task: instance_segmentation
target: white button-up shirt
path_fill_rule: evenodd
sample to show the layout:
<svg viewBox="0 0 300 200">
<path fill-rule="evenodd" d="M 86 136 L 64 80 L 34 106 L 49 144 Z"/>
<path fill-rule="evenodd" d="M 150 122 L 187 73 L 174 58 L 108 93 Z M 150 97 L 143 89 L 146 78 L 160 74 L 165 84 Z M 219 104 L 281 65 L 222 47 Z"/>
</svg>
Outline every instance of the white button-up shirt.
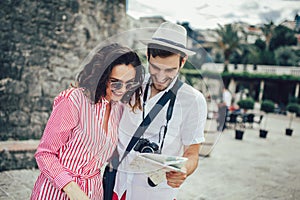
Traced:
<svg viewBox="0 0 300 200">
<path fill-rule="evenodd" d="M 162 152 L 164 154 L 178 156 L 183 156 L 184 146 L 187 146 L 200 143 L 204 141 L 204 130 L 207 114 L 207 108 L 206 101 L 202 93 L 201 93 L 192 87 L 184 83 L 178 90 L 173 110 L 173 115 L 169 122 Z M 166 181 L 155 187 L 150 187 L 147 182 L 147 175 L 139 173 L 132 172 L 128 166 L 132 159 L 136 156 L 137 152 L 132 149 L 131 151 L 123 161 L 119 167 L 116 179 L 115 190 L 119 197 L 120 198 L 125 191 L 127 191 L 126 198 L 132 200 L 137 199 L 141 199 L 145 200 L 150 199 L 175 199 L 177 192 L 177 190 L 167 185 Z M 137 110 L 133 112 L 130 107 L 125 107 L 119 127 L 119 136 L 118 151 L 121 158 L 132 136 L 144 118 L 141 110 Z M 169 103 L 167 103 L 158 114 L 149 126 L 142 137 L 146 138 L 160 145 L 159 140 L 160 128 L 166 124 L 166 113 Z M 144 110 L 146 116 L 162 95 L 170 89 L 175 83 L 175 79 L 167 89 L 157 94 L 149 99 L 151 87 L 149 87 L 148 95 Z M 149 78 L 149 74 L 145 79 L 145 86 Z M 161 131 L 161 142 L 163 135 L 163 131 Z"/>
</svg>

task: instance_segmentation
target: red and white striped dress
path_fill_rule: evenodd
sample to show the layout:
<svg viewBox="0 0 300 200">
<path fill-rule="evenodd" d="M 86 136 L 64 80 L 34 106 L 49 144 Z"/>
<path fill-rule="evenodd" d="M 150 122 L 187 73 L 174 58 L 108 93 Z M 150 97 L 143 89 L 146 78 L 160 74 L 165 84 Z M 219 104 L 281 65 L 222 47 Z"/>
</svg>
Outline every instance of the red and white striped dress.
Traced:
<svg viewBox="0 0 300 200">
<path fill-rule="evenodd" d="M 62 92 L 54 99 L 53 110 L 46 126 L 35 156 L 37 163 L 41 172 L 34 186 L 31 197 L 32 200 L 67 200 L 68 198 L 62 189 L 65 185 L 71 181 L 75 181 L 88 196 L 93 200 L 98 200 L 103 198 L 102 180 L 101 176 L 100 169 L 110 157 L 115 149 L 117 144 L 117 130 L 123 109 L 121 103 L 111 103 L 111 111 L 108 124 L 108 133 L 103 128 L 103 124 L 107 101 L 103 98 L 99 103 L 93 104 L 84 94 L 82 88 L 72 88 Z"/>
</svg>

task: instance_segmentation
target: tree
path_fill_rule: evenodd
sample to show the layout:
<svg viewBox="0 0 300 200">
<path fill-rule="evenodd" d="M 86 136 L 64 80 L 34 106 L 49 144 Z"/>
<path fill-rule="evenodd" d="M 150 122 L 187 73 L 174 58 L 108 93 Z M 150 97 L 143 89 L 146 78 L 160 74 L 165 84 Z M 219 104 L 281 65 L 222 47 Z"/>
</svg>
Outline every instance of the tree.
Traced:
<svg viewBox="0 0 300 200">
<path fill-rule="evenodd" d="M 297 45 L 297 39 L 295 36 L 295 32 L 292 30 L 284 26 L 280 25 L 276 27 L 275 26 L 273 36 L 270 42 L 270 50 L 273 51 L 282 46 L 288 46 Z"/>
<path fill-rule="evenodd" d="M 216 31 L 218 35 L 217 43 L 218 47 L 222 49 L 224 58 L 224 71 L 228 71 L 229 57 L 230 59 L 231 54 L 239 48 L 240 43 L 240 39 L 238 35 L 238 30 L 235 26 L 231 24 L 227 24 L 223 27 L 219 24 L 218 23 L 219 29 L 216 30 Z"/>
<path fill-rule="evenodd" d="M 266 46 L 266 50 L 269 50 L 270 42 L 273 35 L 273 31 L 275 26 L 274 25 L 272 21 L 268 24 L 264 24 L 263 28 L 262 26 L 261 29 L 264 35 L 265 39 Z"/>
<path fill-rule="evenodd" d="M 257 50 L 258 50 L 255 45 L 249 45 L 243 44 L 240 46 L 241 52 L 241 63 L 244 64 L 244 72 L 246 69 L 247 64 L 251 63 L 252 64 L 258 64 L 260 60 L 259 58 L 259 54 L 257 54 Z"/>
<path fill-rule="evenodd" d="M 288 128 L 291 129 L 292 122 L 293 120 L 294 114 L 298 114 L 300 111 L 300 105 L 297 103 L 289 103 L 286 108 L 288 112 L 289 111 L 291 113 L 290 117 L 289 124 Z"/>
<path fill-rule="evenodd" d="M 260 110 L 264 111 L 266 114 L 266 118 L 264 124 L 264 130 L 266 127 L 267 123 L 268 113 L 270 113 L 274 112 L 275 105 L 273 101 L 271 100 L 265 100 L 261 103 L 261 107 Z"/>
<path fill-rule="evenodd" d="M 218 51 L 219 52 L 216 52 L 214 60 L 216 63 L 220 63 L 224 61 L 222 57 L 222 53 Z"/>
<path fill-rule="evenodd" d="M 261 49 L 254 45 L 250 50 L 249 54 L 248 55 L 248 62 L 251 64 L 256 65 L 261 63 L 261 60 L 260 55 L 262 51 L 261 50 Z"/>
<path fill-rule="evenodd" d="M 274 53 L 275 55 L 276 64 L 278 65 L 291 66 L 297 66 L 299 59 L 296 54 L 293 50 L 293 49 L 287 46 L 282 46 L 284 47 L 278 47 L 280 48 L 276 49 Z"/>
<path fill-rule="evenodd" d="M 259 39 L 256 40 L 254 44 L 256 47 L 260 49 L 260 51 L 264 51 L 266 48 L 266 44 L 264 40 L 263 42 L 263 40 L 259 38 Z"/>
</svg>

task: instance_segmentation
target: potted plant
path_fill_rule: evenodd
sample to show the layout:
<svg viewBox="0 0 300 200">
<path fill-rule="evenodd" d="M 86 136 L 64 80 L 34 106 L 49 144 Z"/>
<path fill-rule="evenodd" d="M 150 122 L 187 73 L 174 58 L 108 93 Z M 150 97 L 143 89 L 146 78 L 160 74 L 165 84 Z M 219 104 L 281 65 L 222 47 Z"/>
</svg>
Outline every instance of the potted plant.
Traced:
<svg viewBox="0 0 300 200">
<path fill-rule="evenodd" d="M 255 108 L 254 107 L 254 100 L 251 98 L 246 98 L 241 100 L 237 103 L 240 109 L 243 109 L 244 113 L 242 115 L 242 121 L 238 123 L 238 125 L 235 130 L 235 139 L 237 139 L 242 140 L 245 128 L 245 124 L 244 117 L 243 115 L 246 114 L 247 110 Z"/>
<path fill-rule="evenodd" d="M 265 112 L 266 114 L 265 120 L 264 123 L 264 129 L 260 129 L 260 135 L 258 135 L 262 138 L 266 138 L 268 131 L 267 132 L 266 128 L 268 117 L 268 113 L 270 113 L 274 111 L 275 106 L 273 101 L 271 100 L 265 100 L 261 103 L 261 107 L 260 110 Z"/>
<path fill-rule="evenodd" d="M 242 121 L 239 121 L 237 118 L 236 120 L 237 122 L 234 128 L 235 130 L 235 139 L 240 140 L 244 139 L 243 138 L 244 133 L 245 129 L 245 128 Z"/>
<path fill-rule="evenodd" d="M 294 115 L 295 115 L 300 112 L 300 105 L 296 103 L 289 103 L 286 108 L 289 113 L 290 111 L 290 116 L 289 125 L 287 129 L 286 127 L 286 135 L 291 136 L 293 131 L 293 129 L 291 129 L 293 119 Z"/>
<path fill-rule="evenodd" d="M 235 132 L 235 139 L 240 140 L 244 139 L 243 138 L 244 130 L 240 129 L 236 129 Z"/>
<path fill-rule="evenodd" d="M 255 101 L 251 98 L 245 98 L 247 99 L 243 99 L 237 102 L 237 103 L 239 107 L 239 108 L 243 109 L 246 114 L 247 110 L 255 108 L 254 107 L 254 105 Z"/>
</svg>

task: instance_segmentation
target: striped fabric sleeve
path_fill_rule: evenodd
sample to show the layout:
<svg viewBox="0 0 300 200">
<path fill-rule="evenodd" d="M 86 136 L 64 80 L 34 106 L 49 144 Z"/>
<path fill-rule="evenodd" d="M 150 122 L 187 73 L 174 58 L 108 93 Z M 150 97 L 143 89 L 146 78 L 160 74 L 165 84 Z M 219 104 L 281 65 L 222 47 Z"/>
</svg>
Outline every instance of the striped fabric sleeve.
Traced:
<svg viewBox="0 0 300 200">
<path fill-rule="evenodd" d="M 35 154 L 35 157 L 40 170 L 49 180 L 55 187 L 61 190 L 64 186 L 72 180 L 72 178 L 67 172 L 61 164 L 58 157 L 59 151 L 67 142 L 73 130 L 79 122 L 79 112 L 76 108 L 74 104 L 70 99 L 65 97 L 60 96 L 55 99 L 55 103 L 53 107 L 53 110 L 45 128 L 44 132 L 39 145 Z"/>
</svg>

